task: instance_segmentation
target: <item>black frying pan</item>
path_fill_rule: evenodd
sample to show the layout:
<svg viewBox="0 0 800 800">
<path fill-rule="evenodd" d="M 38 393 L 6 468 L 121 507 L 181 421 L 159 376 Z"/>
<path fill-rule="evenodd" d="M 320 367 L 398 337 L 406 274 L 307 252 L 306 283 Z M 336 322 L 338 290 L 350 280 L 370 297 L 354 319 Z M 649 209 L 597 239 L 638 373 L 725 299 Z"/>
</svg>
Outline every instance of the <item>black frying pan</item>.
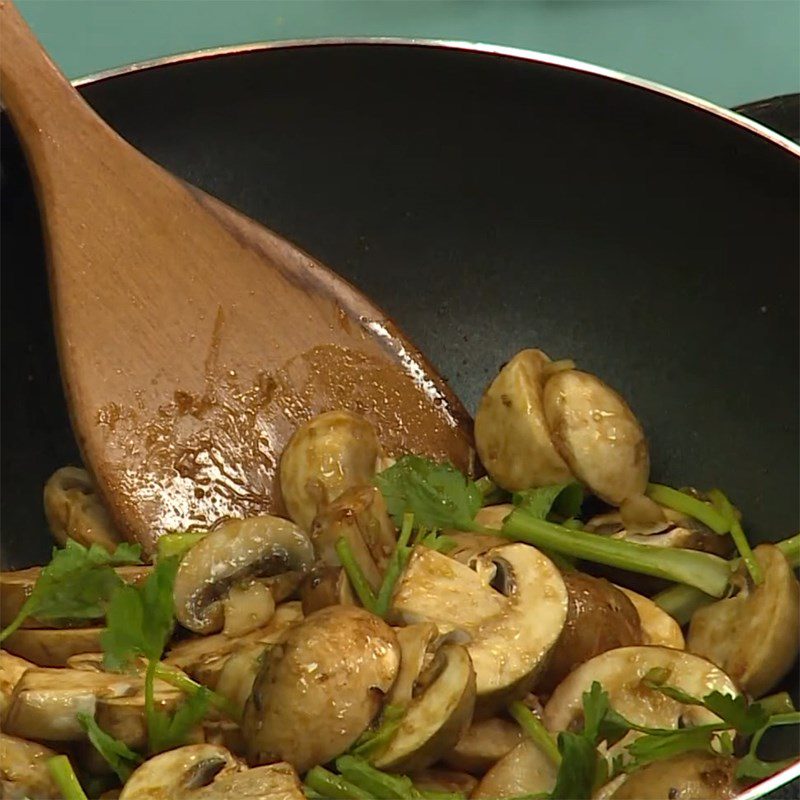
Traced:
<svg viewBox="0 0 800 800">
<path fill-rule="evenodd" d="M 368 293 L 407 330 L 473 411 L 483 387 L 505 359 L 524 346 L 539 346 L 555 357 L 572 357 L 625 394 L 649 433 L 655 477 L 675 485 L 722 486 L 740 506 L 755 540 L 789 536 L 798 525 L 798 148 L 735 115 L 628 79 L 571 63 L 524 54 L 438 46 L 364 42 L 266 47 L 175 60 L 87 82 L 83 93 L 109 123 L 154 160 L 295 241 Z M 2 141 L 2 425 L 3 565 L 17 567 L 45 561 L 51 545 L 41 510 L 41 485 L 56 467 L 79 460 L 63 403 L 51 330 L 38 217 L 20 150 L 4 121 Z M 794 749 L 795 730 L 784 729 L 775 753 Z"/>
</svg>

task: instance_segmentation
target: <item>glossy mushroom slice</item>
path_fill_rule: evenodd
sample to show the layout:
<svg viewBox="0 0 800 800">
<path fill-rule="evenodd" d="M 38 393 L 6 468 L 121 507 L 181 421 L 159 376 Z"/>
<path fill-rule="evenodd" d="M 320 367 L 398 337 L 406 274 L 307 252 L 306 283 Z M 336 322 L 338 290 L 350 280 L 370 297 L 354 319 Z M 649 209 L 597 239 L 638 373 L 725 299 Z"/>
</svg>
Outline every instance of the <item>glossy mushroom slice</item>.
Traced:
<svg viewBox="0 0 800 800">
<path fill-rule="evenodd" d="M 543 722 L 550 731 L 557 732 L 570 729 L 571 725 L 581 718 L 583 711 L 582 699 L 584 693 L 590 690 L 593 682 L 598 682 L 608 694 L 611 707 L 632 723 L 648 727 L 673 728 L 684 722 L 691 724 L 717 723 L 720 719 L 704 708 L 683 704 L 648 686 L 644 679 L 655 669 L 667 674 L 666 683 L 692 696 L 702 698 L 714 690 L 731 696 L 740 693 L 731 678 L 708 660 L 682 651 L 657 646 L 621 647 L 608 651 L 579 666 L 555 690 L 544 708 Z"/>
<path fill-rule="evenodd" d="M 688 649 L 711 660 L 731 675 L 745 691 L 755 697 L 762 697 L 788 673 L 796 659 L 800 643 L 800 586 L 787 560 L 776 546 L 765 544 L 756 547 L 754 553 L 765 579 L 759 586 L 753 585 L 743 566 L 740 576 L 743 589 L 733 597 L 715 602 L 696 611 L 691 620 L 687 641 Z"/>
<path fill-rule="evenodd" d="M 503 798 L 515 798 L 551 792 L 555 784 L 557 768 L 531 740 L 523 739 L 487 772 L 472 795 L 472 800 L 499 800 Z"/>
<path fill-rule="evenodd" d="M 63 667 L 71 657 L 78 654 L 98 652 L 101 648 L 100 639 L 104 629 L 99 627 L 84 627 L 86 628 L 19 629 L 6 638 L 3 644 L 12 653 L 42 667 Z"/>
<path fill-rule="evenodd" d="M 348 488 L 372 483 L 381 454 L 381 448 L 374 428 L 364 417 L 346 410 L 337 410 L 321 414 L 300 426 L 291 437 L 281 456 L 279 474 L 282 497 L 291 519 L 306 531 L 310 531 L 314 519 L 323 507 L 337 498 Z"/>
<path fill-rule="evenodd" d="M 93 481 L 85 469 L 74 467 L 64 467 L 57 470 L 47 481 L 44 488 L 44 509 L 48 524 L 55 540 L 63 547 L 68 539 L 72 539 L 85 547 L 97 544 L 112 553 L 124 539 L 115 526 L 97 491 Z"/>
<path fill-rule="evenodd" d="M 466 645 L 476 673 L 476 714 L 486 717 L 512 699 L 524 696 L 536 681 L 560 635 L 567 616 L 567 591 L 561 575 L 549 559 L 533 547 L 517 543 L 491 549 L 476 559 L 474 570 L 442 554 L 424 547 L 416 548 L 400 581 L 393 600 L 392 611 L 394 618 L 408 622 L 425 620 L 437 623 L 439 627 L 463 629 L 472 640 Z"/>
<path fill-rule="evenodd" d="M 469 797 L 479 782 L 472 776 L 467 773 L 436 768 L 432 768 L 412 773 L 409 775 L 415 788 L 425 795 L 439 793 Z"/>
<path fill-rule="evenodd" d="M 251 693 L 254 682 L 267 651 L 275 645 L 259 643 L 236 651 L 226 659 L 217 679 L 214 691 L 228 699 L 237 708 L 243 709 Z"/>
<path fill-rule="evenodd" d="M 47 761 L 57 753 L 38 743 L 0 733 L 0 797 L 15 800 L 25 798 L 29 800 L 50 800 L 61 796 L 60 790 L 51 776 L 47 766 Z"/>
<path fill-rule="evenodd" d="M 276 605 L 272 594 L 267 586 L 257 580 L 253 580 L 248 583 L 241 583 L 231 586 L 226 597 L 223 601 L 223 616 L 224 620 L 223 631 L 227 636 L 234 637 L 244 635 L 264 626 L 274 614 Z"/>
<path fill-rule="evenodd" d="M 300 587 L 300 597 L 303 608 L 303 612 L 307 615 L 326 607 L 334 605 L 357 605 L 357 601 L 346 573 L 342 567 L 316 566 L 305 577 Z"/>
<path fill-rule="evenodd" d="M 648 645 L 657 645 L 681 650 L 685 648 L 685 640 L 680 626 L 675 619 L 663 610 L 650 599 L 627 588 L 616 586 L 631 602 L 637 611 L 640 621 L 643 639 L 642 643 Z"/>
<path fill-rule="evenodd" d="M 176 617 L 185 627 L 197 633 L 207 634 L 222 630 L 224 623 L 223 604 L 219 601 L 226 596 L 232 587 L 256 577 L 288 571 L 307 570 L 314 562 L 313 548 L 306 534 L 290 521 L 277 517 L 265 515 L 242 520 L 231 520 L 210 533 L 194 546 L 182 559 L 174 584 L 174 601 Z"/>
<path fill-rule="evenodd" d="M 333 606 L 313 613 L 291 630 L 285 640 L 266 653 L 244 713 L 243 729 L 248 745 L 248 762 L 256 765 L 282 760 L 288 761 L 301 773 L 317 764 L 326 763 L 348 749 L 372 722 L 381 708 L 384 697 L 395 681 L 400 661 L 399 647 L 394 632 L 383 620 L 357 607 Z"/>
<path fill-rule="evenodd" d="M 15 687 L 27 669 L 35 667 L 35 665 L 19 657 L 9 653 L 4 650 L 0 650 L 0 723 L 4 722 Z"/>
<path fill-rule="evenodd" d="M 494 482 L 510 491 L 569 482 L 573 477 L 569 466 L 554 446 L 544 412 L 543 401 L 543 387 L 551 362 L 548 356 L 540 350 L 526 349 L 516 354 L 500 371 L 481 399 L 474 424 L 476 447 L 481 461 Z"/>
<path fill-rule="evenodd" d="M 451 644 L 440 647 L 430 665 L 420 675 L 417 684 L 417 692 L 407 707 L 396 732 L 386 747 L 371 759 L 376 767 L 391 771 L 408 772 L 424 769 L 437 761 L 457 743 L 470 724 L 475 702 L 475 675 L 467 649 L 460 645 Z"/>
<path fill-rule="evenodd" d="M 493 717 L 473 722 L 451 751 L 444 756 L 443 762 L 453 769 L 462 770 L 472 775 L 481 776 L 515 747 L 523 738 L 522 731 L 517 724 L 501 717 Z"/>
<path fill-rule="evenodd" d="M 289 763 L 278 763 L 226 774 L 209 785 L 195 792 L 184 794 L 180 800 L 307 800 L 297 773 Z"/>
</svg>

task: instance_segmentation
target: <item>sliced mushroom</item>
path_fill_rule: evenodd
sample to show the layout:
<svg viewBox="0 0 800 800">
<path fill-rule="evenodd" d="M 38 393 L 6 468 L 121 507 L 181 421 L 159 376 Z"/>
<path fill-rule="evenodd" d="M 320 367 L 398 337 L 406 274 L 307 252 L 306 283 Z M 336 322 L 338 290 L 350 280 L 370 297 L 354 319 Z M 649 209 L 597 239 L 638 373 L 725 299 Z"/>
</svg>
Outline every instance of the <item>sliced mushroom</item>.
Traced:
<svg viewBox="0 0 800 800">
<path fill-rule="evenodd" d="M 769 691 L 788 673 L 796 659 L 800 641 L 800 586 L 788 562 L 779 549 L 772 545 L 764 544 L 756 547 L 754 553 L 763 573 L 764 581 L 755 587 L 749 579 L 743 565 L 741 569 L 743 589 L 733 597 L 710 604 L 696 611 L 691 620 L 687 641 L 688 649 L 711 660 L 722 668 L 752 696 L 761 697 Z"/>
<path fill-rule="evenodd" d="M 555 784 L 557 769 L 550 759 L 531 740 L 523 739 L 487 772 L 471 796 L 472 800 L 496 800 L 534 795 L 541 792 L 551 792 Z"/>
<path fill-rule="evenodd" d="M 415 788 L 424 794 L 428 792 L 433 793 L 455 794 L 464 797 L 469 797 L 477 784 L 477 780 L 467 773 L 435 768 L 418 771 L 409 775 Z"/>
<path fill-rule="evenodd" d="M 24 738 L 39 739 L 54 741 L 76 741 L 84 738 L 85 733 L 75 717 L 79 711 L 94 716 L 98 698 L 122 697 L 142 690 L 142 680 L 137 676 L 63 669 L 32 668 L 26 671 L 16 685 L 7 712 L 4 729 L 7 733 Z"/>
<path fill-rule="evenodd" d="M 86 547 L 97 544 L 112 553 L 124 539 L 115 526 L 97 491 L 93 481 L 86 470 L 75 467 L 64 467 L 56 471 L 47 481 L 44 488 L 44 510 L 53 538 L 64 547 L 68 538 Z"/>
<path fill-rule="evenodd" d="M 4 722 L 13 693 L 15 687 L 27 669 L 35 667 L 35 665 L 4 650 L 0 650 L 0 725 Z"/>
<path fill-rule="evenodd" d="M 617 587 L 631 601 L 639 616 L 643 638 L 643 644 L 650 645 L 657 645 L 681 650 L 685 648 L 684 637 L 679 624 L 674 619 L 651 600 L 638 593 L 623 587 Z"/>
<path fill-rule="evenodd" d="M 244 635 L 262 627 L 266 624 L 275 612 L 275 602 L 273 596 L 268 587 L 257 581 L 232 586 L 223 602 L 224 610 L 224 620 L 223 633 L 228 636 L 233 637 Z"/>
<path fill-rule="evenodd" d="M 194 632 L 207 634 L 216 632 L 223 627 L 224 618 L 221 600 L 232 586 L 249 578 L 292 570 L 307 570 L 314 561 L 313 548 L 309 539 L 296 525 L 282 518 L 266 515 L 242 520 L 231 520 L 209 534 L 192 548 L 184 557 L 179 567 L 174 586 L 174 600 L 176 616 L 183 625 Z"/>
<path fill-rule="evenodd" d="M 50 800 L 61 796 L 59 788 L 50 774 L 46 762 L 57 754 L 43 745 L 5 734 L 0 732 L 0 796 L 9 800 L 21 800 L 26 797 L 30 800 Z"/>
<path fill-rule="evenodd" d="M 573 474 L 595 494 L 610 503 L 618 505 L 630 496 L 643 494 L 647 485 L 650 466 L 648 447 L 641 425 L 623 398 L 594 375 L 576 370 L 564 370 L 553 374 L 544 385 L 543 394 L 544 413 L 553 443 Z"/>
<path fill-rule="evenodd" d="M 436 649 L 442 643 L 438 628 L 434 623 L 423 622 L 395 628 L 401 655 L 400 665 L 397 677 L 387 699 L 387 704 L 403 708 L 407 707 L 412 701 L 420 676 L 433 659 Z"/>
<path fill-rule="evenodd" d="M 504 718 L 493 717 L 482 720 L 474 721 L 452 750 L 444 756 L 443 761 L 447 766 L 457 770 L 462 770 L 472 775 L 481 776 L 515 747 L 524 737 L 518 725 Z"/>
<path fill-rule="evenodd" d="M 540 350 L 526 349 L 516 354 L 502 369 L 482 397 L 475 419 L 474 429 L 476 446 L 480 459 L 493 481 L 503 488 L 512 491 L 567 482 L 572 479 L 572 471 L 556 449 L 551 438 L 543 407 L 543 387 L 550 358 Z"/>
<path fill-rule="evenodd" d="M 419 692 L 410 702 L 395 734 L 386 747 L 372 759 L 376 768 L 404 772 L 420 770 L 432 765 L 456 744 L 470 724 L 475 702 L 475 675 L 469 655 L 463 645 L 447 644 L 438 650 L 434 659 L 420 677 Z"/>
<path fill-rule="evenodd" d="M 341 565 L 335 547 L 340 538 L 346 539 L 356 559 L 374 590 L 378 588 L 396 542 L 396 533 L 381 493 L 375 486 L 355 486 L 343 492 L 338 498 L 323 506 L 313 521 L 311 535 L 317 557 L 325 564 L 332 566 Z"/>
<path fill-rule="evenodd" d="M 85 628 L 31 629 L 21 628 L 6 638 L 3 644 L 12 653 L 43 667 L 62 667 L 66 665 L 69 658 L 77 654 L 98 652 L 101 648 L 100 639 L 104 629 L 99 627 L 89 627 Z"/>
<path fill-rule="evenodd" d="M 303 610 L 306 615 L 323 608 L 333 605 L 356 605 L 357 601 L 346 573 L 342 567 L 319 566 L 314 568 L 305 578 L 300 588 L 300 594 Z"/>
<path fill-rule="evenodd" d="M 349 748 L 375 718 L 397 675 L 400 657 L 396 636 L 389 626 L 379 618 L 357 607 L 333 606 L 313 613 L 290 631 L 284 642 L 270 649 L 257 676 L 244 712 L 243 729 L 248 745 L 248 759 L 252 765 L 278 760 L 287 760 L 301 773 L 316 764 L 326 763 Z"/>
<path fill-rule="evenodd" d="M 4 627 L 8 625 L 13 621 L 32 592 L 41 573 L 42 567 L 33 567 L 29 569 L 0 572 L 0 624 Z M 126 583 L 135 585 L 144 580 L 150 573 L 152 568 L 148 566 L 128 566 L 115 568 L 115 572 Z M 51 627 L 51 624 L 39 621 L 29 616 L 22 624 L 22 628 L 30 628 Z"/>
<path fill-rule="evenodd" d="M 224 747 L 238 757 L 244 757 L 246 746 L 241 727 L 237 724 L 227 719 L 219 719 L 215 720 L 207 718 L 201 722 L 206 743 Z"/>
<path fill-rule="evenodd" d="M 104 731 L 134 750 L 146 749 L 148 739 L 144 692 L 140 691 L 128 696 L 98 698 L 95 707 L 95 718 L 98 724 Z M 185 697 L 182 691 L 161 683 L 154 692 L 154 702 L 156 710 L 173 714 L 184 701 Z M 203 741 L 202 730 L 198 727 L 191 737 L 191 741 Z"/>
<path fill-rule="evenodd" d="M 210 636 L 191 638 L 178 643 L 169 650 L 165 659 L 165 663 L 180 669 L 213 690 L 228 657 L 238 650 L 256 644 L 273 644 L 283 640 L 294 625 L 303 619 L 301 604 L 296 601 L 280 604 L 268 624 L 262 628 L 240 637 L 229 637 L 222 633 Z"/>
<path fill-rule="evenodd" d="M 603 652 L 620 647 L 645 644 L 639 616 L 635 607 L 626 595 L 606 580 L 575 571 L 561 574 L 569 596 L 566 622 L 556 645 L 551 654 L 544 672 L 536 685 L 537 692 L 548 694 L 576 667 Z"/>
<path fill-rule="evenodd" d="M 185 795 L 185 800 L 264 800 L 307 800 L 295 769 L 289 763 L 277 763 L 228 774 L 222 777 L 195 793 Z"/>
<path fill-rule="evenodd" d="M 231 701 L 235 707 L 243 709 L 252 690 L 253 684 L 267 650 L 273 646 L 260 643 L 238 650 L 227 658 L 219 674 L 214 690 Z"/>
<path fill-rule="evenodd" d="M 211 783 L 244 769 L 244 765 L 223 747 L 209 744 L 194 744 L 167 751 L 148 759 L 134 771 L 122 789 L 119 800 L 181 800 L 186 797 L 196 798 L 201 789 Z"/>
<path fill-rule="evenodd" d="M 564 626 L 567 610 L 567 591 L 560 574 L 550 560 L 529 545 L 514 543 L 495 548 L 477 558 L 475 571 L 433 550 L 416 548 L 401 579 L 393 600 L 392 612 L 395 618 L 408 622 L 425 620 L 437 623 L 441 629 L 460 628 L 472 637 L 467 647 L 476 673 L 476 714 L 488 716 L 511 699 L 524 696 L 537 679 Z"/>
<path fill-rule="evenodd" d="M 300 571 L 288 571 L 276 575 L 258 579 L 262 583 L 269 588 L 276 606 L 281 603 L 295 598 L 306 572 Z"/>
<path fill-rule="evenodd" d="M 709 661 L 686 652 L 657 646 L 622 647 L 608 651 L 579 666 L 554 691 L 544 709 L 543 722 L 550 731 L 556 732 L 569 729 L 572 724 L 581 718 L 583 693 L 589 691 L 593 682 L 598 681 L 608 694 L 611 707 L 631 722 L 644 726 L 663 728 L 677 727 L 679 723 L 700 724 L 719 722 L 717 717 L 702 707 L 685 705 L 646 685 L 644 680 L 653 669 L 668 671 L 667 683 L 695 697 L 703 697 L 715 690 L 724 694 L 735 695 L 739 693 L 731 678 Z"/>
<path fill-rule="evenodd" d="M 652 763 L 628 775 L 610 797 L 614 800 L 725 800 L 738 796 L 743 787 L 735 778 L 737 759 L 701 752 L 692 752 Z"/>
<path fill-rule="evenodd" d="M 305 531 L 310 531 L 313 520 L 324 506 L 333 501 L 349 488 L 371 483 L 382 451 L 375 430 L 366 419 L 350 411 L 338 410 L 318 415 L 298 428 L 291 437 L 282 454 L 279 473 L 282 496 L 290 517 Z"/>
</svg>

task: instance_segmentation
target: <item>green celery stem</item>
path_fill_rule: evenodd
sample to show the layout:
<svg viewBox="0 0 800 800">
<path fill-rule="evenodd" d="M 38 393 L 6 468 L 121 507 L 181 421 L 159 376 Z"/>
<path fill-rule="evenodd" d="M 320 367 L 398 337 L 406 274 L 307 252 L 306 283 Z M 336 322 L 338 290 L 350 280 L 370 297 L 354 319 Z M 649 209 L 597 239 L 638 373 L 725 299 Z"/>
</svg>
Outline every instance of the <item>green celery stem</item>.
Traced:
<svg viewBox="0 0 800 800">
<path fill-rule="evenodd" d="M 154 671 L 155 677 L 167 683 L 189 695 L 196 693 L 203 686 L 182 673 L 168 668 L 162 664 L 155 661 L 156 665 Z M 240 722 L 242 717 L 242 710 L 228 699 L 219 693 L 207 690 L 209 702 L 217 709 L 229 716 L 233 721 Z"/>
<path fill-rule="evenodd" d="M 721 535 L 729 532 L 729 522 L 714 506 L 673 488 L 659 484 L 651 483 L 647 485 L 646 494 L 652 500 L 662 505 L 690 516 L 701 521 L 716 533 Z"/>
<path fill-rule="evenodd" d="M 49 771 L 53 779 L 58 786 L 63 800 L 88 800 L 76 776 L 68 757 L 64 755 L 58 755 L 48 760 L 47 765 Z"/>
<path fill-rule="evenodd" d="M 315 766 L 306 774 L 305 783 L 309 788 L 330 800 L 373 800 L 371 795 L 343 778 L 319 766 Z"/>
<path fill-rule="evenodd" d="M 343 537 L 337 541 L 335 548 L 340 561 L 361 603 L 368 611 L 375 613 L 377 600 L 371 587 L 353 554 L 348 541 Z"/>
<path fill-rule="evenodd" d="M 536 715 L 520 701 L 514 701 L 509 706 L 509 712 L 526 734 L 545 754 L 555 766 L 559 766 L 562 759 L 556 742 Z"/>
</svg>

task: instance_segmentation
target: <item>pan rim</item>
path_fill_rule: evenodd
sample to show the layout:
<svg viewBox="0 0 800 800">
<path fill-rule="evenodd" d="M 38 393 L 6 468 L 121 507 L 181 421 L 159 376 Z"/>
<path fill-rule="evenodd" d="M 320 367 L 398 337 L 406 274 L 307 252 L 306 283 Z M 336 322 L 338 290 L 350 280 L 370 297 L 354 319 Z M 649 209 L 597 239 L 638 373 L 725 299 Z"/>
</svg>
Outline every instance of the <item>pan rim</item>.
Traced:
<svg viewBox="0 0 800 800">
<path fill-rule="evenodd" d="M 82 87 L 113 78 L 170 65 L 254 52 L 324 46 L 371 45 L 426 48 L 452 50 L 498 56 L 551 66 L 591 75 L 638 88 L 682 103 L 710 114 L 760 137 L 800 159 L 800 146 L 769 128 L 731 110 L 687 92 L 669 87 L 662 84 L 576 59 L 515 47 L 457 40 L 395 37 L 321 37 L 316 38 L 263 41 L 199 49 L 131 63 L 95 72 L 72 80 L 72 86 Z M 737 800 L 755 800 L 800 777 L 800 759 L 774 775 L 754 785 L 737 796 Z"/>
<path fill-rule="evenodd" d="M 649 80 L 573 58 L 510 46 L 456 40 L 423 38 L 354 36 L 350 37 L 325 37 L 262 41 L 198 49 L 135 62 L 99 71 L 73 79 L 71 83 L 78 88 L 112 78 L 169 65 L 241 54 L 272 50 L 355 45 L 367 46 L 371 45 L 426 48 L 452 50 L 498 56 L 551 66 L 591 75 L 638 88 L 682 103 L 710 114 L 760 137 L 800 159 L 800 145 L 762 124 L 696 95 Z"/>
</svg>

